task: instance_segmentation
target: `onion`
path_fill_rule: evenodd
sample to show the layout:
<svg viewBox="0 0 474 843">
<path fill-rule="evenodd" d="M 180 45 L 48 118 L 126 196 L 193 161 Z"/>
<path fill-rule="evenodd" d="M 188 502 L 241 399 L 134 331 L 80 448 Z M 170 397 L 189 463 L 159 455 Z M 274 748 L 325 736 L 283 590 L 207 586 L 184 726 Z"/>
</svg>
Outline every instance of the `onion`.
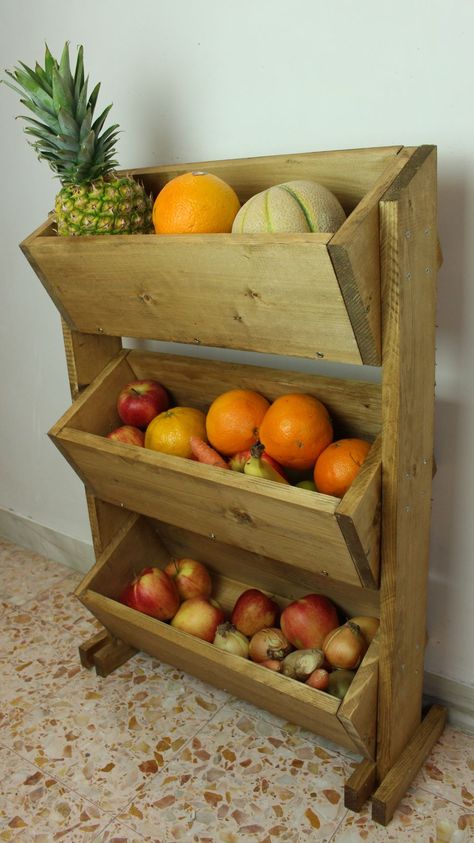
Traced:
<svg viewBox="0 0 474 843">
<path fill-rule="evenodd" d="M 331 631 L 326 637 L 323 644 L 323 649 L 324 655 L 332 667 L 342 669 L 355 669 L 360 663 L 368 647 L 367 643 L 358 625 L 349 620 L 343 625 Z"/>
<path fill-rule="evenodd" d="M 281 660 L 292 650 L 292 646 L 279 628 L 271 628 L 261 629 L 253 635 L 250 641 L 249 648 L 249 653 L 250 659 L 258 663 L 268 660 Z"/>
<path fill-rule="evenodd" d="M 225 622 L 217 627 L 215 637 L 213 642 L 215 646 L 222 650 L 248 659 L 249 651 L 249 643 L 247 637 L 240 632 L 229 622 Z"/>
<path fill-rule="evenodd" d="M 321 667 L 324 659 L 323 652 L 319 649 L 301 649 L 293 652 L 284 658 L 282 665 L 282 672 L 284 675 L 299 681 L 305 681 L 317 668 Z"/>
<path fill-rule="evenodd" d="M 351 622 L 357 624 L 368 644 L 370 644 L 378 630 L 380 622 L 378 618 L 366 616 L 357 616 L 350 619 Z"/>
</svg>

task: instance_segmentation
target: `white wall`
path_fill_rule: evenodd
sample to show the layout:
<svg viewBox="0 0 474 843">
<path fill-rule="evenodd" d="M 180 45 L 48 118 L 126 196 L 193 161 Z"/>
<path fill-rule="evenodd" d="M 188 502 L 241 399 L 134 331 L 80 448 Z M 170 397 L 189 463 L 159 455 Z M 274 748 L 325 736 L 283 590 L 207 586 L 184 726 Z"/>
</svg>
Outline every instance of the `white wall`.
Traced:
<svg viewBox="0 0 474 843">
<path fill-rule="evenodd" d="M 57 54 L 66 39 L 83 44 L 92 81 L 102 80 L 102 105 L 114 101 L 113 119 L 122 125 L 118 154 L 122 167 L 265 154 L 384 145 L 435 143 L 439 149 L 440 234 L 445 262 L 439 280 L 436 456 L 438 468 L 434 489 L 427 666 L 430 671 L 473 685 L 474 589 L 472 493 L 474 470 L 474 416 L 473 361 L 474 183 L 472 84 L 472 41 L 474 6 L 469 0 L 448 4 L 443 0 L 401 0 L 397 3 L 306 0 L 242 0 L 237 4 L 215 0 L 134 0 L 133 4 L 111 0 L 82 0 L 81 4 L 24 0 L 2 0 L 0 10 L 0 54 L 3 67 L 42 58 L 44 39 Z M 1 251 L 1 328 L 0 506 L 87 543 L 91 541 L 82 486 L 46 436 L 46 431 L 68 406 L 69 396 L 58 314 L 16 245 L 42 221 L 52 206 L 57 185 L 46 165 L 38 162 L 14 116 L 22 111 L 13 92 L 0 86 Z"/>
</svg>

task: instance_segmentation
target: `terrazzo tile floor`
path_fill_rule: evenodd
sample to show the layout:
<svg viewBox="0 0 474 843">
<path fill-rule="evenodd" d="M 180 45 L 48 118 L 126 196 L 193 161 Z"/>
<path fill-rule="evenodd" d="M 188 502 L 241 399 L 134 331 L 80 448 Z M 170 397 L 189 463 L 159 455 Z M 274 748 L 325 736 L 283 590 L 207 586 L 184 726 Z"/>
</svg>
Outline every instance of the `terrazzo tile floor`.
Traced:
<svg viewBox="0 0 474 843">
<path fill-rule="evenodd" d="M 103 680 L 80 666 L 77 647 L 100 627 L 71 593 L 82 577 L 77 572 L 0 538 L 0 780 L 0 842 L 45 843 L 56 841 L 95 843 L 172 843 L 305 843 L 379 843 L 402 840 L 417 843 L 458 843 L 474 839 L 474 737 L 448 726 L 386 829 L 371 823 L 368 807 L 359 814 L 347 812 L 343 805 L 343 785 L 358 759 L 342 749 L 141 653 Z"/>
</svg>

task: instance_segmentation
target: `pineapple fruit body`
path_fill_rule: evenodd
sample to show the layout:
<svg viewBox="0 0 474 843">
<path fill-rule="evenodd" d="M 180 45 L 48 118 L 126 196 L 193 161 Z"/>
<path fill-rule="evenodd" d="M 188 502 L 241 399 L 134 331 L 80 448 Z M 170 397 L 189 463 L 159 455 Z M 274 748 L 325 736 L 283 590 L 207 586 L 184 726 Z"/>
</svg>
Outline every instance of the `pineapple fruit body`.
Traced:
<svg viewBox="0 0 474 843">
<path fill-rule="evenodd" d="M 142 185 L 130 177 L 110 174 L 105 178 L 100 178 L 93 182 L 77 185 L 66 185 L 56 196 L 55 209 L 57 233 L 62 236 L 147 233 L 152 231 L 151 219 L 152 205 L 152 197 L 147 195 Z"/>
</svg>

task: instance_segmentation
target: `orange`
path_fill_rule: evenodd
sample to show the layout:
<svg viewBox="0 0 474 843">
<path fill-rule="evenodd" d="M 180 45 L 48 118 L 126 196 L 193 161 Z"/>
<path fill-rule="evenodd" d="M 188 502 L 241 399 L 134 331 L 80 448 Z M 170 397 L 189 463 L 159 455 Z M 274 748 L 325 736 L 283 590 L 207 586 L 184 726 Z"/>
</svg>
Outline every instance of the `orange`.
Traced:
<svg viewBox="0 0 474 843">
<path fill-rule="evenodd" d="M 326 448 L 317 459 L 314 471 L 314 482 L 319 492 L 342 498 L 358 473 L 371 447 L 370 443 L 364 440 L 356 438 L 348 438 L 335 441 Z"/>
<path fill-rule="evenodd" d="M 206 430 L 209 441 L 216 450 L 225 455 L 233 455 L 240 451 L 248 449 L 258 441 L 260 424 L 270 405 L 268 400 L 255 391 L 243 389 L 234 389 L 221 394 L 214 400 L 209 408 L 206 419 Z"/>
<path fill-rule="evenodd" d="M 292 393 L 277 398 L 271 405 L 260 426 L 260 440 L 268 454 L 285 467 L 301 470 L 306 470 L 312 468 L 321 451 L 332 441 L 333 435 L 332 423 L 326 407 L 316 398 L 308 394 Z"/>
<path fill-rule="evenodd" d="M 240 207 L 240 202 L 233 188 L 217 176 L 201 171 L 196 171 L 183 174 L 172 179 L 162 188 L 155 201 L 153 209 L 153 222 L 156 234 L 193 233 L 208 233 L 231 232 L 233 221 Z"/>
<path fill-rule="evenodd" d="M 190 439 L 193 435 L 206 440 L 205 419 L 205 414 L 200 410 L 193 408 L 178 406 L 163 412 L 155 417 L 149 424 L 145 433 L 145 447 L 164 453 L 176 456 L 189 458 L 193 457 L 190 443 Z"/>
</svg>

